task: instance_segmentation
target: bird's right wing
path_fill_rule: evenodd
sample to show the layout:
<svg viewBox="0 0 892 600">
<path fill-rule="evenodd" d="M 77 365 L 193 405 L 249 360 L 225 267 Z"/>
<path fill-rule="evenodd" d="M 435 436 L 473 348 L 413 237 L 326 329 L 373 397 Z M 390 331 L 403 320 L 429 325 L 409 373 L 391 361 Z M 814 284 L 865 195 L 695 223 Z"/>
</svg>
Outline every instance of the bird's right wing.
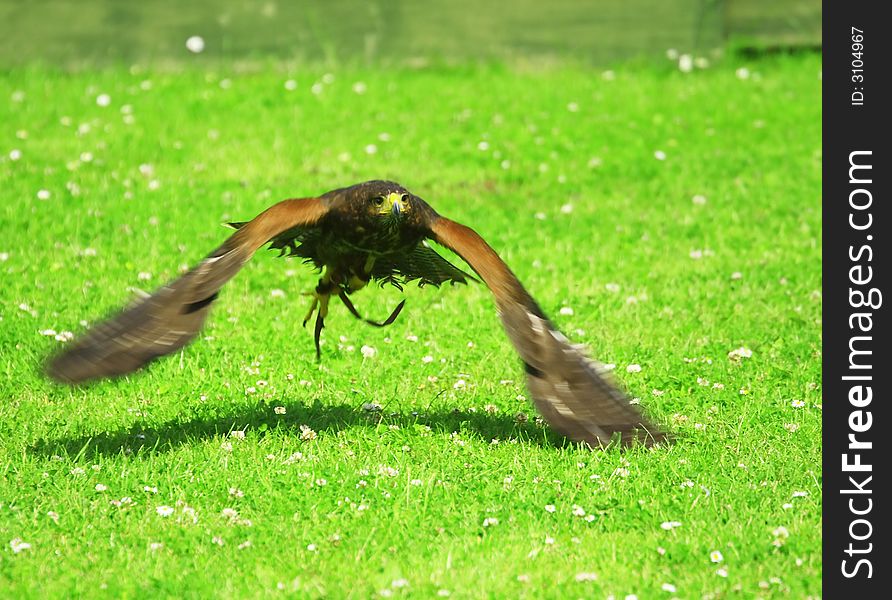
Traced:
<svg viewBox="0 0 892 600">
<path fill-rule="evenodd" d="M 158 357 L 170 354 L 186 345 L 198 334 L 221 287 L 234 276 L 259 247 L 283 231 L 297 227 L 313 227 L 328 211 L 329 202 L 319 198 L 285 200 L 274 205 L 246 224 L 191 270 L 148 296 L 138 300 L 118 314 L 96 325 L 48 362 L 46 368 L 47 374 L 57 381 L 72 384 L 96 378 L 118 376 L 132 372 Z"/>
</svg>

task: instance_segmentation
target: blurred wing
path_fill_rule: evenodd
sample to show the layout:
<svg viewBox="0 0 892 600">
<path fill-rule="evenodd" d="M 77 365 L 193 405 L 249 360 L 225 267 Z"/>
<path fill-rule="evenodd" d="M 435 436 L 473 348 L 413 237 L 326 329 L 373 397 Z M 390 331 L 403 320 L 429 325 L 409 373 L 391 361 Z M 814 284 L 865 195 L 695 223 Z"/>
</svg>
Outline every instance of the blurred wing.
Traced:
<svg viewBox="0 0 892 600">
<path fill-rule="evenodd" d="M 246 224 L 190 271 L 146 297 L 138 300 L 116 316 L 96 325 L 50 361 L 46 368 L 48 375 L 58 381 L 72 384 L 95 378 L 122 375 L 138 369 L 155 358 L 173 353 L 187 344 L 198 334 L 221 287 L 236 274 L 258 248 L 281 231 L 296 227 L 312 227 L 327 211 L 327 205 L 319 198 L 285 200 L 271 207 Z"/>
<path fill-rule="evenodd" d="M 488 244 L 472 229 L 442 217 L 435 217 L 430 224 L 433 239 L 459 254 L 485 282 L 494 295 L 501 320 L 511 341 L 524 363 L 528 387 L 535 405 L 549 424 L 570 439 L 585 442 L 594 447 L 609 444 L 615 434 L 620 436 L 622 443 L 640 442 L 651 444 L 663 438 L 663 434 L 646 420 L 631 404 L 628 396 L 601 375 L 597 364 L 587 357 L 554 327 L 516 277 Z"/>
</svg>

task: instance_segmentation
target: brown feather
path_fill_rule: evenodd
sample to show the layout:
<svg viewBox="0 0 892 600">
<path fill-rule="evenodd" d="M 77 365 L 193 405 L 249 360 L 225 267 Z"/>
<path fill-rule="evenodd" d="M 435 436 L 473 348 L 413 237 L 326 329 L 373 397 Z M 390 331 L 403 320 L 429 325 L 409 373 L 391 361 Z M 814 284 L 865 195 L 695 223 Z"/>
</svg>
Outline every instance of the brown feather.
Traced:
<svg viewBox="0 0 892 600">
<path fill-rule="evenodd" d="M 624 445 L 637 441 L 650 444 L 665 437 L 631 405 L 628 396 L 599 373 L 598 365 L 574 346 L 556 329 L 517 278 L 489 245 L 472 229 L 442 217 L 435 217 L 430 224 L 433 239 L 460 255 L 491 289 L 503 324 L 508 336 L 524 363 L 529 391 L 536 406 L 550 425 L 570 439 L 585 442 L 593 447 L 608 445 L 616 435 Z"/>
<path fill-rule="evenodd" d="M 327 203 L 315 198 L 285 200 L 271 207 L 246 224 L 194 268 L 149 296 L 138 300 L 122 312 L 96 325 L 49 362 L 47 372 L 52 378 L 64 383 L 76 383 L 100 377 L 117 376 L 132 372 L 155 358 L 170 354 L 186 345 L 198 334 L 221 287 L 235 275 L 259 247 L 284 229 L 315 224 L 327 211 Z"/>
</svg>

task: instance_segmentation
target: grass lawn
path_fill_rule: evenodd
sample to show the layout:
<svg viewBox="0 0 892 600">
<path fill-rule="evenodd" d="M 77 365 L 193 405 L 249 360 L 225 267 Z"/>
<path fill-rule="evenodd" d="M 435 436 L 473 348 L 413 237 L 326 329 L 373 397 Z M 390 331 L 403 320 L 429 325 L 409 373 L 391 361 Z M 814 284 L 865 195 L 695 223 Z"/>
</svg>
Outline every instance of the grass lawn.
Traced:
<svg viewBox="0 0 892 600">
<path fill-rule="evenodd" d="M 0 469 L 0 597 L 299 597 L 608 598 L 802 598 L 821 594 L 821 57 L 808 55 L 743 63 L 730 59 L 688 74 L 663 66 L 627 66 L 608 73 L 570 65 L 548 70 L 488 66 L 412 69 L 265 67 L 255 71 L 109 69 L 64 73 L 30 66 L 0 76 Z M 47 383 L 38 366 L 71 333 L 126 303 L 135 288 L 153 289 L 200 259 L 229 235 L 219 223 L 250 218 L 280 198 L 311 195 L 374 177 L 398 180 L 449 217 L 471 225 L 497 249 L 559 326 L 615 371 L 648 415 L 676 434 L 675 443 L 653 449 L 594 451 L 568 443 L 535 421 L 517 359 L 501 328 L 485 286 L 406 289 L 407 308 L 392 327 L 379 330 L 356 321 L 338 304 L 327 319 L 321 365 L 315 361 L 311 331 L 300 326 L 316 275 L 304 264 L 263 251 L 223 292 L 201 341 L 136 376 L 73 389 Z M 403 295 L 395 289 L 369 288 L 353 297 L 360 312 L 383 319 Z"/>
</svg>

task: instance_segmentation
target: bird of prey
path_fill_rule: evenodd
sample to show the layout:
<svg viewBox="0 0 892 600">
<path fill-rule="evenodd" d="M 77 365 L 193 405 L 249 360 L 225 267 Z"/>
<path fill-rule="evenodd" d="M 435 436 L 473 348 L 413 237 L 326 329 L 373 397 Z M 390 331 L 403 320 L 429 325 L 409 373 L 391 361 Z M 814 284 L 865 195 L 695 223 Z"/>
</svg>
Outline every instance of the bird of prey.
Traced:
<svg viewBox="0 0 892 600">
<path fill-rule="evenodd" d="M 612 442 L 653 444 L 664 436 L 631 405 L 628 396 L 606 378 L 600 367 L 559 332 L 507 265 L 473 229 L 439 215 L 430 205 L 395 182 L 374 180 L 327 192 L 320 196 L 280 201 L 248 222 L 231 224 L 237 231 L 190 271 L 86 332 L 47 364 L 47 373 L 57 381 L 71 384 L 130 373 L 159 357 L 170 354 L 185 346 L 198 334 L 222 286 L 265 244 L 313 264 L 321 272 L 304 325 L 316 313 L 314 337 L 319 357 L 319 340 L 332 295 L 340 298 L 355 317 L 360 317 L 348 296 L 373 280 L 398 286 L 417 279 L 419 284 L 465 283 L 475 279 L 443 258 L 426 241 L 431 240 L 456 252 L 491 290 L 504 328 L 523 363 L 530 396 L 547 423 L 568 438 L 599 448 Z M 383 326 L 393 321 L 403 306 L 402 302 L 386 321 L 372 324 Z"/>
</svg>

